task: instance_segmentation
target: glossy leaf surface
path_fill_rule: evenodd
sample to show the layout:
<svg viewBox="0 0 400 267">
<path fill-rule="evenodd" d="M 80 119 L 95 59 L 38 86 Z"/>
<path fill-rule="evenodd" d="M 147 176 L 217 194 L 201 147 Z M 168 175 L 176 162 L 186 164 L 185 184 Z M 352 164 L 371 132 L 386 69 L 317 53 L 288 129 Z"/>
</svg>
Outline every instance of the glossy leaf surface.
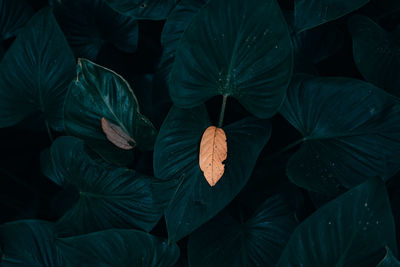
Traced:
<svg viewBox="0 0 400 267">
<path fill-rule="evenodd" d="M 53 129 L 60 131 L 64 130 L 63 113 L 63 105 L 68 85 L 73 78 L 75 61 L 67 42 L 52 13 L 51 9 L 45 8 L 35 14 L 20 33 L 5 55 L 0 64 L 0 127 L 4 127 L 11 126 L 21 121 L 29 116 L 40 112 Z"/>
<path fill-rule="evenodd" d="M 14 0 L 0 0 L 0 40 L 2 41 L 14 36 L 15 36 L 28 21 L 33 14 L 33 9 L 23 0 L 16 1 Z"/>
<path fill-rule="evenodd" d="M 175 244 L 169 245 L 163 240 L 146 233 L 135 230 L 108 230 L 85 235 L 76 236 L 68 238 L 61 238 L 56 236 L 53 231 L 55 226 L 52 223 L 44 221 L 28 220 L 23 220 L 4 224 L 0 226 L 0 243 L 4 253 L 1 262 L 1 266 L 35 266 L 58 267 L 89 266 L 129 267 L 132 266 L 146 267 L 153 266 L 172 266 L 177 260 L 179 256 L 179 249 Z"/>
<path fill-rule="evenodd" d="M 251 174 L 257 158 L 263 147 L 269 139 L 271 130 L 270 125 L 267 121 L 253 118 L 246 118 L 235 123 L 222 127 L 226 134 L 228 151 L 224 174 L 214 187 L 209 186 L 199 166 L 199 144 L 204 131 L 210 124 L 206 109 L 202 105 L 192 109 L 181 109 L 177 107 L 172 107 L 160 130 L 155 146 L 154 157 L 154 172 L 156 177 L 162 179 L 180 179 L 181 181 L 165 213 L 169 238 L 173 241 L 181 239 L 215 215 L 233 199 L 246 183 Z"/>
<path fill-rule="evenodd" d="M 197 14 L 182 36 L 176 52 L 175 61 L 171 74 L 169 91 L 174 104 L 182 108 L 192 108 L 217 95 L 227 95 L 236 98 L 251 113 L 260 118 L 268 118 L 275 114 L 282 102 L 292 73 L 292 49 L 288 29 L 278 4 L 273 0 L 251 0 L 244 2 L 240 0 L 214 0 L 207 3 Z M 230 10 L 222 15 L 221 10 Z"/>
<path fill-rule="evenodd" d="M 150 121 L 140 113 L 138 101 L 132 89 L 129 85 L 121 76 L 110 70 L 84 59 L 80 59 L 77 66 L 77 75 L 75 81 L 71 83 L 66 99 L 65 106 L 65 120 L 67 132 L 82 139 L 105 159 L 119 165 L 123 165 L 132 160 L 133 156 L 132 151 L 127 151 L 119 148 L 109 141 L 102 129 L 101 125 L 101 121 L 103 117 L 115 125 L 119 127 L 133 139 L 136 141 L 138 150 L 152 150 L 156 135 L 156 130 Z"/>
<path fill-rule="evenodd" d="M 188 246 L 188 254 L 190 266 L 216 266 L 220 267 L 227 266 L 273 266 L 278 261 L 279 257 L 296 225 L 294 217 L 284 200 L 279 195 L 268 199 L 263 203 L 249 219 L 243 222 L 235 218 L 226 211 L 224 211 L 190 235 Z"/>
<path fill-rule="evenodd" d="M 276 267 L 305 266 L 352 266 L 375 267 L 385 254 L 384 245 L 395 251 L 397 250 L 395 235 L 395 227 L 390 205 L 384 182 L 376 178 L 372 178 L 330 202 L 322 207 L 300 224 L 292 235 Z"/>
<path fill-rule="evenodd" d="M 295 0 L 295 6 L 294 10 L 295 14 L 295 19 L 296 31 L 301 31 L 309 29 L 318 26 L 322 24 L 339 18 L 361 7 L 369 2 L 371 0 L 354 0 L 350 1 L 346 0 Z"/>
<path fill-rule="evenodd" d="M 342 186 L 350 188 L 361 183 L 369 177 L 379 176 L 386 181 L 400 169 L 400 156 L 398 152 L 400 148 L 400 102 L 382 90 L 368 83 L 353 79 L 345 78 L 322 78 L 307 76 L 298 76 L 293 82 L 289 90 L 287 99 L 281 110 L 281 114 L 303 135 L 302 144 L 300 148 L 290 159 L 287 166 L 287 174 L 294 183 L 309 190 L 322 192 L 333 195 L 339 193 L 338 188 Z"/>
<path fill-rule="evenodd" d="M 43 157 L 42 168 L 45 175 L 57 184 L 64 187 L 72 185 L 78 190 L 79 198 L 57 223 L 57 233 L 64 236 L 69 236 L 113 228 L 139 228 L 149 232 L 157 224 L 171 195 L 165 188 L 160 181 L 125 168 L 119 168 L 100 161 L 93 161 L 85 151 L 84 142 L 74 137 L 60 137 L 53 144 L 51 148 L 49 158 Z"/>
</svg>

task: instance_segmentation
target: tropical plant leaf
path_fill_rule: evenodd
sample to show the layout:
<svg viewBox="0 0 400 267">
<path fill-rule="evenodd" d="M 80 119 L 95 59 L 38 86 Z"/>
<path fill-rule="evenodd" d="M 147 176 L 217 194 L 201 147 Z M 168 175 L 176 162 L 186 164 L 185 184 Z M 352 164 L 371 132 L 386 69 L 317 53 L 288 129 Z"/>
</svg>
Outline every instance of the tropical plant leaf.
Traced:
<svg viewBox="0 0 400 267">
<path fill-rule="evenodd" d="M 205 131 L 202 136 L 200 144 L 199 159 L 199 166 L 203 173 L 207 181 L 211 186 L 215 186 L 215 185 L 223 175 L 225 170 L 225 166 L 224 162 L 227 157 L 227 144 L 225 132 L 222 128 L 218 128 L 214 126 L 209 126 Z"/>
<path fill-rule="evenodd" d="M 12 0 L 0 0 L 0 42 L 9 38 L 16 36 L 17 34 L 30 19 L 34 12 L 32 8 L 23 0 L 18 1 Z"/>
<path fill-rule="evenodd" d="M 294 8 L 295 20 L 295 27 L 297 32 L 298 32 L 310 29 L 330 21 L 335 20 L 347 14 L 352 12 L 368 3 L 371 0 L 355 0 L 351 1 L 345 0 L 295 0 Z"/>
<path fill-rule="evenodd" d="M 208 184 L 199 166 L 199 148 L 202 135 L 210 125 L 206 108 L 202 105 L 192 109 L 181 109 L 175 106 L 171 109 L 160 130 L 156 143 L 154 153 L 154 172 L 156 177 L 162 179 L 169 179 L 180 178 L 181 182 L 167 208 L 165 214 L 169 239 L 175 241 L 190 233 L 215 215 L 223 208 L 236 196 L 246 183 L 251 173 L 257 158 L 263 147 L 267 142 L 270 136 L 271 128 L 268 121 L 252 118 L 247 118 L 232 124 L 222 127 L 226 135 L 228 151 L 224 174 L 218 183 L 213 188 Z"/>
<path fill-rule="evenodd" d="M 192 108 L 217 95 L 227 95 L 238 99 L 241 104 L 251 113 L 260 118 L 268 118 L 276 113 L 283 100 L 292 72 L 292 48 L 288 28 L 278 4 L 273 0 L 250 0 L 245 2 L 238 0 L 218 0 L 208 2 L 197 14 L 181 38 L 179 46 L 176 52 L 175 61 L 171 73 L 169 90 L 171 98 L 175 105 L 182 108 Z M 229 10 L 228 16 L 221 16 L 221 10 Z"/>
<path fill-rule="evenodd" d="M 138 43 L 138 24 L 135 19 L 119 14 L 106 4 L 104 0 L 91 0 L 69 1 L 50 0 L 50 4 L 54 7 L 55 14 L 69 42 L 77 57 L 87 58 L 91 60 L 95 60 L 105 43 L 110 43 L 122 51 L 128 53 L 132 53 L 136 51 Z"/>
<path fill-rule="evenodd" d="M 107 139 L 106 134 L 102 131 L 101 121 L 103 117 L 109 122 L 119 127 L 130 137 L 136 142 L 138 150 L 151 150 L 155 141 L 156 135 L 156 130 L 150 121 L 140 113 L 138 102 L 130 86 L 121 76 L 110 70 L 84 59 L 79 59 L 77 67 L 77 76 L 75 81 L 71 83 L 65 102 L 65 121 L 67 132 L 84 140 L 91 148 L 97 152 L 105 159 L 119 165 L 123 165 L 133 160 L 133 154 L 131 150 L 124 150 L 119 148 Z"/>
<path fill-rule="evenodd" d="M 330 202 L 318 210 L 299 225 L 292 235 L 276 267 L 305 266 L 360 266 L 364 267 L 375 266 L 384 256 L 384 246 L 388 246 L 393 251 L 397 251 L 395 235 L 395 227 L 390 205 L 384 182 L 376 178 L 372 178 Z"/>
<path fill-rule="evenodd" d="M 400 156 L 398 152 L 400 148 L 400 102 L 382 90 L 366 82 L 348 78 L 323 78 L 307 76 L 298 76 L 293 81 L 286 100 L 281 110 L 281 114 L 303 135 L 301 147 L 290 159 L 287 166 L 287 174 L 294 183 L 310 190 L 333 195 L 337 194 L 340 187 L 350 188 L 361 183 L 369 177 L 379 176 L 386 181 L 400 169 Z"/>
<path fill-rule="evenodd" d="M 365 79 L 381 88 L 386 90 L 393 95 L 400 96 L 400 55 L 398 52 L 400 49 L 400 33 L 388 33 L 368 17 L 358 15 L 352 17 L 349 21 L 349 27 L 353 40 L 353 49 L 354 61 L 356 64 L 358 69 Z"/>
<path fill-rule="evenodd" d="M 7 223 L 0 226 L 0 243 L 3 250 L 2 262 L 2 266 L 35 266 L 58 267 L 89 266 L 111 266 L 120 267 L 141 266 L 145 267 L 154 266 L 171 266 L 176 262 L 179 257 L 179 248 L 174 244 L 169 245 L 163 240 L 146 233 L 135 230 L 109 230 L 83 235 L 66 238 L 57 237 L 54 233 L 54 224 L 44 221 L 27 220 Z"/>
<path fill-rule="evenodd" d="M 43 113 L 44 118 L 50 125 L 54 129 L 60 131 L 64 129 L 63 116 L 63 105 L 68 85 L 73 78 L 75 61 L 72 53 L 50 9 L 46 8 L 40 11 L 27 23 L 5 55 L 0 64 L 0 127 L 6 127 L 11 126 L 38 112 Z"/>
<path fill-rule="evenodd" d="M 139 228 L 149 232 L 157 223 L 161 217 L 164 209 L 167 205 L 176 184 L 172 184 L 172 190 L 166 190 L 165 182 L 159 181 L 153 178 L 142 175 L 132 170 L 103 164 L 99 161 L 94 161 L 86 154 L 83 141 L 74 137 L 60 137 L 53 144 L 50 151 L 49 159 L 42 157 L 42 172 L 55 183 L 64 187 L 73 185 L 79 193 L 79 198 L 57 223 L 57 234 L 64 236 L 68 236 L 87 233 L 112 228 Z"/>
<path fill-rule="evenodd" d="M 105 0 L 105 2 L 118 12 L 127 16 L 130 16 L 136 19 L 163 20 L 166 19 L 172 10 L 177 4 L 180 0 L 117 0 Z"/>
<path fill-rule="evenodd" d="M 155 78 L 155 92 L 153 97 L 155 101 L 171 102 L 168 91 L 170 75 L 173 64 L 174 63 L 176 50 L 179 44 L 180 39 L 188 26 L 194 17 L 208 0 L 181 0 L 172 11 L 166 20 L 161 35 L 161 42 L 163 50 Z"/>
<path fill-rule="evenodd" d="M 386 254 L 384 258 L 379 263 L 376 267 L 399 267 L 400 265 L 400 263 L 388 247 L 384 247 L 386 248 Z"/>
<path fill-rule="evenodd" d="M 190 266 L 216 266 L 220 267 L 227 266 L 273 266 L 278 261 L 279 257 L 296 225 L 293 213 L 280 196 L 276 196 L 267 199 L 247 221 L 240 221 L 235 218 L 226 211 L 224 211 L 190 235 L 188 246 L 188 254 Z"/>
<path fill-rule="evenodd" d="M 309 30 L 300 32 L 296 32 L 294 21 L 294 14 L 291 12 L 285 12 L 285 17 L 289 27 L 293 46 L 294 58 L 294 64 L 295 72 L 300 73 L 318 73 L 315 64 L 325 60 L 339 51 L 343 47 L 345 36 L 343 29 L 335 25 L 325 24 Z"/>
</svg>

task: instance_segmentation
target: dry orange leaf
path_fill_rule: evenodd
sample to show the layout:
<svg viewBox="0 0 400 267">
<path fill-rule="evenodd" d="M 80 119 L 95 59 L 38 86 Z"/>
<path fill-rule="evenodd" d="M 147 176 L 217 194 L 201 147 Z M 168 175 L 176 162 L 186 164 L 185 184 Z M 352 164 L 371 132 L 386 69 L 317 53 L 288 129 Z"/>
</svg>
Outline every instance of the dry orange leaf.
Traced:
<svg viewBox="0 0 400 267">
<path fill-rule="evenodd" d="M 101 123 L 102 129 L 106 136 L 108 140 L 116 146 L 122 149 L 127 150 L 133 149 L 136 145 L 136 144 L 135 140 L 128 135 L 122 128 L 108 121 L 103 117 L 102 116 Z"/>
<path fill-rule="evenodd" d="M 225 164 L 223 163 L 227 157 L 227 148 L 226 135 L 223 129 L 213 126 L 209 126 L 203 134 L 200 145 L 199 160 L 199 164 L 200 168 L 203 172 L 204 176 L 209 184 L 213 186 L 218 182 L 223 175 L 225 170 Z"/>
</svg>

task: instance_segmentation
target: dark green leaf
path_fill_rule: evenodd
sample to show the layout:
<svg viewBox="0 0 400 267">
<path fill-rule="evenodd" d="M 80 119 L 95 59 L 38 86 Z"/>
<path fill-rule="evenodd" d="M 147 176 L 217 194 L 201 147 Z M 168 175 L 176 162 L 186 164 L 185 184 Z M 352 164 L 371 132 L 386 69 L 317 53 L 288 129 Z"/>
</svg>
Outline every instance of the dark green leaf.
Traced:
<svg viewBox="0 0 400 267">
<path fill-rule="evenodd" d="M 54 227 L 53 223 L 42 221 L 18 221 L 5 224 L 0 227 L 0 243 L 4 253 L 2 259 L 1 266 L 22 266 L 71 267 L 81 266 L 86 267 L 109 267 L 113 266 L 118 267 L 122 267 L 141 266 L 145 267 L 156 266 L 172 266 L 177 260 L 179 256 L 179 249 L 175 244 L 169 245 L 163 240 L 146 233 L 135 230 L 108 230 L 85 235 L 78 236 L 67 238 L 60 238 L 56 236 L 53 231 Z"/>
<path fill-rule="evenodd" d="M 173 190 L 166 191 L 162 182 L 150 177 L 147 177 L 129 169 L 112 166 L 92 161 L 85 152 L 83 141 L 74 137 L 61 137 L 54 142 L 50 151 L 50 163 L 42 161 L 44 174 L 57 184 L 64 187 L 73 184 L 79 192 L 79 198 L 73 206 L 57 223 L 57 231 L 59 235 L 67 236 L 92 232 L 112 228 L 138 228 L 149 231 L 154 227 L 161 217 Z"/>
<path fill-rule="evenodd" d="M 337 194 L 340 186 L 350 188 L 361 183 L 369 177 L 379 176 L 386 181 L 400 168 L 400 108 L 400 102 L 382 90 L 368 83 L 353 79 L 345 78 L 316 78 L 308 76 L 300 76 L 295 78 L 288 92 L 287 98 L 281 110 L 282 115 L 303 135 L 303 143 L 301 147 L 290 159 L 287 166 L 287 173 L 290 179 L 298 185 L 313 191 L 323 192 L 332 195 Z"/>
<path fill-rule="evenodd" d="M 101 118 L 104 117 L 110 122 L 122 128 L 129 136 L 135 140 L 138 149 L 143 150 L 152 150 L 156 135 L 156 130 L 150 121 L 140 113 L 139 106 L 136 97 L 128 83 L 120 76 L 114 72 L 84 59 L 80 59 L 77 66 L 77 76 L 75 81 L 71 84 L 66 98 L 65 107 L 65 121 L 67 132 L 82 139 L 94 150 L 107 160 L 120 165 L 123 165 L 133 160 L 133 155 L 132 150 L 123 150 L 117 147 L 106 138 L 101 126 Z"/>
<path fill-rule="evenodd" d="M 138 24 L 135 19 L 122 15 L 116 12 L 106 4 L 104 0 L 90 0 L 68 1 L 50 0 L 51 5 L 53 6 L 56 17 L 62 28 L 77 57 L 87 58 L 91 60 L 95 60 L 104 44 L 107 42 L 111 43 L 119 49 L 127 53 L 132 53 L 136 51 L 138 43 Z"/>
<path fill-rule="evenodd" d="M 375 267 L 400 267 L 400 263 L 387 246 L 386 249 L 386 255 L 382 261 Z"/>
<path fill-rule="evenodd" d="M 86 235 L 68 238 L 58 239 L 57 247 L 60 249 L 63 256 L 66 260 L 66 266 L 91 266 L 95 267 L 100 266 L 130 267 L 135 266 L 151 267 L 155 266 L 164 267 L 173 266 L 180 256 L 179 247 L 175 244 L 168 244 L 165 240 L 158 238 L 146 233 L 134 230 L 107 230 Z"/>
<path fill-rule="evenodd" d="M 333 20 L 335 20 L 347 14 L 352 12 L 368 3 L 371 0 L 354 0 L 350 1 L 346 0 L 295 0 L 295 6 L 294 10 L 295 14 L 295 27 L 298 32 L 312 28 Z"/>
<path fill-rule="evenodd" d="M 138 19 L 161 20 L 166 19 L 172 10 L 177 4 L 180 0 L 104 0 L 107 4 L 120 13 Z"/>
<path fill-rule="evenodd" d="M 174 104 L 182 108 L 193 108 L 215 95 L 226 95 L 234 97 L 250 112 L 260 118 L 268 118 L 275 114 L 282 102 L 292 73 L 292 48 L 288 29 L 278 4 L 273 0 L 249 0 L 244 2 L 240 0 L 213 0 L 206 4 L 198 13 L 183 35 L 176 53 L 175 62 L 171 74 L 169 91 Z M 221 10 L 230 10 L 222 15 Z"/>
<path fill-rule="evenodd" d="M 358 15 L 352 17 L 349 21 L 349 26 L 353 41 L 353 50 L 354 60 L 358 69 L 366 80 L 380 87 L 397 96 L 400 96 L 400 35 L 392 34 L 388 33 L 373 21 L 367 17 Z"/>
<path fill-rule="evenodd" d="M 273 266 L 278 261 L 279 257 L 296 225 L 293 214 L 289 209 L 284 201 L 281 197 L 277 196 L 268 199 L 262 204 L 251 218 L 244 222 L 240 222 L 229 214 L 228 212 L 224 211 L 190 235 L 188 246 L 188 253 L 190 266 L 206 266 L 210 267 L 215 266 L 221 267 L 226 266 Z"/>
<path fill-rule="evenodd" d="M 271 130 L 270 124 L 266 121 L 253 118 L 247 118 L 223 128 L 226 134 L 228 153 L 225 165 L 225 173 L 214 187 L 209 186 L 199 166 L 199 149 L 200 141 L 204 131 L 210 124 L 206 108 L 202 105 L 192 109 L 182 109 L 175 107 L 171 109 L 162 126 L 156 142 L 154 154 L 154 168 L 155 176 L 161 179 L 168 179 L 179 178 L 183 180 L 177 189 L 165 212 L 167 227 L 170 240 L 176 241 L 188 234 L 214 216 L 236 196 L 246 183 L 251 173 L 260 152 L 269 139 Z"/>
<path fill-rule="evenodd" d="M 317 73 L 316 67 L 314 65 L 328 58 L 338 51 L 343 47 L 345 34 L 343 30 L 335 25 L 326 24 L 316 28 L 301 32 L 295 32 L 294 17 L 293 12 L 285 12 L 285 17 L 289 27 L 293 44 L 294 58 L 295 72 Z"/>
<path fill-rule="evenodd" d="M 16 35 L 21 29 L 28 21 L 33 14 L 34 13 L 31 7 L 23 0 L 17 0 L 19 1 L 11 0 L 0 0 L 0 42 Z"/>
<path fill-rule="evenodd" d="M 37 267 L 41 266 L 50 267 L 54 267 L 63 266 L 63 259 L 58 254 L 57 249 L 54 245 L 54 241 L 53 224 L 49 222 L 32 220 L 24 220 L 7 223 L 0 226 L 0 245 L 3 250 L 3 256 L 0 265 L 5 267 L 18 266 L 25 267 L 32 266 Z"/>
<path fill-rule="evenodd" d="M 72 53 L 50 9 L 46 8 L 38 12 L 29 22 L 20 33 L 10 48 L 5 55 L 0 65 L 0 127 L 5 127 L 13 125 L 21 121 L 28 116 L 38 112 L 42 112 L 46 121 L 48 121 L 52 128 L 56 130 L 63 130 L 63 104 L 68 85 L 73 78 L 75 61 Z"/>
<path fill-rule="evenodd" d="M 393 251 L 397 251 L 395 235 L 395 227 L 389 201 L 384 182 L 376 178 L 372 178 L 322 207 L 300 224 L 292 235 L 276 267 L 305 266 L 355 266 L 365 267 L 374 266 L 384 257 L 384 246 L 388 246 Z"/>
<path fill-rule="evenodd" d="M 168 17 L 164 25 L 161 36 L 161 42 L 163 49 L 156 76 L 156 93 L 154 97 L 156 101 L 170 101 L 168 92 L 168 88 L 171 70 L 175 59 L 175 53 L 181 37 L 193 18 L 199 11 L 202 6 L 208 1 L 205 0 L 181 0 Z"/>
</svg>

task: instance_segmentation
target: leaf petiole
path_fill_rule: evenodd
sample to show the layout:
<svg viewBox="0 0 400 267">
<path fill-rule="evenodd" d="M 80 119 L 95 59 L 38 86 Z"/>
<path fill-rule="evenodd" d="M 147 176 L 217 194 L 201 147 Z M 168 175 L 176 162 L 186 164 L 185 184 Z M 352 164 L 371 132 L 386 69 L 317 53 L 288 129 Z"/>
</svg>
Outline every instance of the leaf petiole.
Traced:
<svg viewBox="0 0 400 267">
<path fill-rule="evenodd" d="M 226 105 L 228 94 L 224 94 L 223 97 L 221 108 L 220 115 L 219 114 L 218 128 L 221 128 L 223 124 L 224 115 L 226 107 Z"/>
</svg>

